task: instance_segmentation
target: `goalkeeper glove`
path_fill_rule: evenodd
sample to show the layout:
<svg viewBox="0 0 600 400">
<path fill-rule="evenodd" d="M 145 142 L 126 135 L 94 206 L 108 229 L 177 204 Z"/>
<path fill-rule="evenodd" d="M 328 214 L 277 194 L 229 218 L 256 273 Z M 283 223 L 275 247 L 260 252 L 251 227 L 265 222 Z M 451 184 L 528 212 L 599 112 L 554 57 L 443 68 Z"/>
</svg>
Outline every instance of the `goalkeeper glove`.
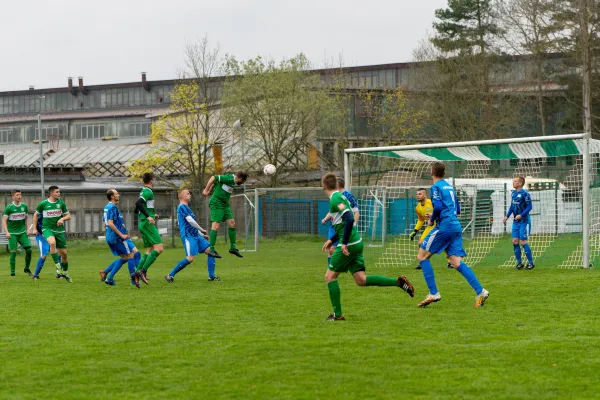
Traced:
<svg viewBox="0 0 600 400">
<path fill-rule="evenodd" d="M 418 230 L 414 230 L 409 236 L 410 240 L 413 241 L 415 237 L 418 232 Z"/>
</svg>

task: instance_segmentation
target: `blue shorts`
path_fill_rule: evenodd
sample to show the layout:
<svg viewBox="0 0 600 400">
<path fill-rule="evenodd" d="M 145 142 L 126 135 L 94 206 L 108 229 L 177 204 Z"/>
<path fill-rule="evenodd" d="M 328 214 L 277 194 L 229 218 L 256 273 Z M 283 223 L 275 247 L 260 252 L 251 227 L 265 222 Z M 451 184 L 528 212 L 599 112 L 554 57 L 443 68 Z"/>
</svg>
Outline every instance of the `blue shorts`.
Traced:
<svg viewBox="0 0 600 400">
<path fill-rule="evenodd" d="M 448 257 L 452 255 L 464 258 L 467 254 L 463 247 L 462 236 L 462 232 L 442 232 L 436 227 L 426 237 L 421 245 L 421 248 L 434 254 L 438 254 L 445 250 Z"/>
<path fill-rule="evenodd" d="M 531 228 L 531 223 L 529 222 L 513 222 L 512 229 L 512 238 L 517 238 L 522 241 L 525 241 L 529 239 L 529 236 Z"/>
<path fill-rule="evenodd" d="M 35 237 L 37 244 L 37 246 L 40 252 L 40 256 L 42 257 L 46 257 L 49 253 L 50 247 L 47 241 L 44 236 L 38 233 Z"/>
<path fill-rule="evenodd" d="M 125 242 L 130 250 L 131 253 L 134 249 L 136 249 L 136 247 L 132 240 L 131 239 L 127 239 Z"/>
<path fill-rule="evenodd" d="M 330 225 L 328 232 L 328 240 L 330 240 L 335 237 L 336 237 L 336 232 L 333 226 L 334 225 Z M 338 243 L 338 241 L 336 241 L 332 243 L 333 248 L 334 247 L 337 247 Z"/>
<path fill-rule="evenodd" d="M 108 243 L 110 249 L 113 255 L 117 256 L 126 255 L 130 254 L 133 250 L 134 249 L 129 246 L 130 241 L 126 240 L 127 241 L 119 241 L 115 243 Z"/>
<path fill-rule="evenodd" d="M 185 252 L 186 256 L 196 256 L 200 253 L 203 253 L 206 249 L 210 247 L 210 245 L 208 241 L 199 235 L 198 237 L 190 237 L 182 238 L 183 246 L 184 244 Z"/>
</svg>

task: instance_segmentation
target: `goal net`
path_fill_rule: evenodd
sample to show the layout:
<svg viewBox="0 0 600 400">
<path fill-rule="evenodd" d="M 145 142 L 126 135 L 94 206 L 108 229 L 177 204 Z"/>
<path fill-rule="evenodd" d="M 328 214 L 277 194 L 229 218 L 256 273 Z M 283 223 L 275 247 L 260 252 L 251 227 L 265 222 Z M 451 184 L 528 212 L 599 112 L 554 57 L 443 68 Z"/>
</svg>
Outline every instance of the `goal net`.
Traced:
<svg viewBox="0 0 600 400">
<path fill-rule="evenodd" d="M 584 135 L 564 135 L 552 137 L 456 143 L 446 144 L 345 150 L 345 178 L 359 202 L 360 214 L 359 228 L 366 246 L 365 254 L 370 267 L 413 267 L 417 265 L 418 240 L 423 230 L 411 241 L 409 237 L 417 222 L 415 197 L 417 189 L 424 188 L 429 192 L 431 185 L 430 169 L 433 162 L 442 160 L 446 165 L 446 180 L 454 186 L 461 205 L 460 221 L 462 225 L 464 245 L 468 255 L 464 261 L 470 265 L 512 267 L 516 265 L 512 243 L 512 217 L 504 224 L 503 219 L 511 203 L 512 180 L 519 175 L 526 179 L 525 189 L 531 194 L 533 209 L 530 214 L 530 233 L 529 242 L 536 265 L 569 268 L 584 268 L 584 258 L 590 266 L 598 264 L 600 252 L 600 188 L 599 171 L 600 140 L 583 139 Z M 584 192 L 589 193 L 589 201 L 585 203 Z M 589 169 L 589 174 L 584 174 L 584 163 Z M 443 257 L 435 257 L 443 262 Z"/>
</svg>

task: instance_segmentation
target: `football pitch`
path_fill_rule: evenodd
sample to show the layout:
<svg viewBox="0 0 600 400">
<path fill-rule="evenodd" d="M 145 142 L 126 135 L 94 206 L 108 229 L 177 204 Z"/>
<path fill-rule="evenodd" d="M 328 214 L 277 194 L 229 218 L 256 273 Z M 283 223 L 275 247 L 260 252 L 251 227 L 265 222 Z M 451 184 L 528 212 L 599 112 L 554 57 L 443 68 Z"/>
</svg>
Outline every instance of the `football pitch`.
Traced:
<svg viewBox="0 0 600 400">
<path fill-rule="evenodd" d="M 473 309 L 475 294 L 458 272 L 446 268 L 442 257 L 433 260 L 442 301 L 420 310 L 416 305 L 428 293 L 421 272 L 413 269 L 367 269 L 367 273 L 394 276 L 405 274 L 416 287 L 415 299 L 398 288 L 357 287 L 348 274 L 339 278 L 346 322 L 323 322 L 332 309 L 323 279 L 327 257 L 320 250 L 323 241 L 303 236 L 261 241 L 259 253 L 246 253 L 242 260 L 227 254 L 224 242 L 217 247 L 225 258 L 217 261 L 217 272 L 223 282 L 207 282 L 206 259 L 202 256 L 176 276 L 174 284 L 168 284 L 163 278 L 183 256 L 183 248 L 167 249 L 149 270 L 150 284 L 139 289 L 130 287 L 125 265 L 116 277 L 117 288 L 100 283 L 98 272 L 114 259 L 104 244 L 70 243 L 69 262 L 73 285 L 55 279 L 51 262 L 47 262 L 38 282 L 23 274 L 23 257 L 18 257 L 17 276 L 10 279 L 7 253 L 0 252 L 0 398 L 120 398 L 270 399 L 275 398 L 324 399 L 370 399 L 597 398 L 599 393 L 600 347 L 600 287 L 598 270 L 564 270 L 540 263 L 530 272 L 480 264 L 473 269 L 491 295 L 483 308 Z M 508 241 L 505 252 L 513 251 Z"/>
</svg>

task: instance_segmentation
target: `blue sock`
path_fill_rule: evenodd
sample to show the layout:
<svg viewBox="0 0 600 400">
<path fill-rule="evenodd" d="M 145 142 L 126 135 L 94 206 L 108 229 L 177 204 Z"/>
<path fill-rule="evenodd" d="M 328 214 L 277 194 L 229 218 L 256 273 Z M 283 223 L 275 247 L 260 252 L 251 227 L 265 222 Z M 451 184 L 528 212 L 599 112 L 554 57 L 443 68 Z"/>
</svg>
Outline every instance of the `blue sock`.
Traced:
<svg viewBox="0 0 600 400">
<path fill-rule="evenodd" d="M 135 253 L 134 257 L 135 263 L 135 267 L 137 267 L 141 259 L 141 254 L 139 251 Z"/>
<path fill-rule="evenodd" d="M 533 264 L 532 252 L 530 247 L 527 242 L 526 244 L 523 245 L 523 248 L 527 258 L 530 265 L 534 265 Z"/>
<path fill-rule="evenodd" d="M 115 260 L 103 271 L 107 274 L 110 274 L 115 267 L 118 262 L 122 260 L 120 258 Z"/>
<path fill-rule="evenodd" d="M 433 294 L 439 293 L 435 281 L 434 272 L 430 260 L 422 260 L 420 262 L 425 280 L 429 290 L 430 294 L 435 295 Z"/>
<path fill-rule="evenodd" d="M 521 249 L 519 244 L 514 244 L 514 252 L 517 263 L 519 264 L 522 262 L 522 258 Z"/>
<path fill-rule="evenodd" d="M 191 263 L 186 259 L 188 258 L 185 258 L 179 262 L 173 269 L 170 273 L 169 275 L 173 277 L 179 272 L 183 269 L 188 265 Z"/>
<path fill-rule="evenodd" d="M 483 289 L 477 278 L 471 268 L 469 267 L 461 261 L 460 265 L 457 270 L 463 275 L 467 281 L 475 291 L 478 296 L 481 293 Z"/>
<path fill-rule="evenodd" d="M 119 259 L 115 261 L 112 265 L 113 267 L 109 274 L 107 278 L 107 280 L 112 281 L 114 280 L 114 276 L 127 261 L 120 258 Z"/>
<path fill-rule="evenodd" d="M 211 278 L 211 279 L 215 277 L 216 259 L 212 257 L 208 257 L 207 259 L 208 273 L 209 278 Z"/>
<path fill-rule="evenodd" d="M 37 262 L 36 270 L 35 271 L 34 276 L 39 276 L 40 273 L 45 262 L 45 258 L 42 258 L 40 257 Z"/>
<path fill-rule="evenodd" d="M 127 260 L 128 266 L 128 268 L 130 276 L 134 274 L 135 272 L 136 266 L 137 266 L 135 258 L 132 258 Z M 140 253 L 135 253 L 138 254 Z"/>
</svg>

